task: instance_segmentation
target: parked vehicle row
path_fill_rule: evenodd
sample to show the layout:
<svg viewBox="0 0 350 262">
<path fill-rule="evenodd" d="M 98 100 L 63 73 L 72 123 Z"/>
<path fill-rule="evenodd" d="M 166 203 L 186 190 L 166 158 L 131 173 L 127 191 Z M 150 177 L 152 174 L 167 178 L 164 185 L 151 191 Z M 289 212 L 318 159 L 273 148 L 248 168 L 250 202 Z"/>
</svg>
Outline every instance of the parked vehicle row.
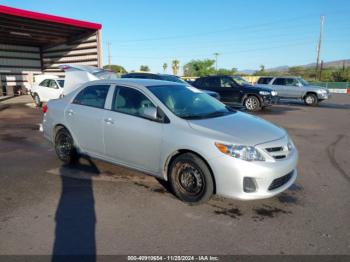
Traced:
<svg viewBox="0 0 350 262">
<path fill-rule="evenodd" d="M 122 75 L 122 78 L 127 78 L 146 79 L 150 79 L 167 81 L 185 84 L 189 84 L 188 83 L 177 76 L 166 74 L 162 74 L 142 73 L 128 73 L 130 74 L 126 74 Z M 208 90 L 203 90 L 204 92 L 217 99 L 220 100 L 220 95 L 216 92 Z"/>
<path fill-rule="evenodd" d="M 89 81 L 96 78 L 102 79 L 95 74 L 87 72 L 83 74 L 81 69 L 66 67 L 66 85 L 70 87 L 70 92 L 60 99 L 50 100 L 44 107 L 43 129 L 45 137 L 53 143 L 58 158 L 68 165 L 77 160 L 77 155 L 81 154 L 138 170 L 169 182 L 173 191 L 178 198 L 188 203 L 204 203 L 214 194 L 237 199 L 251 200 L 271 197 L 287 189 L 295 181 L 297 174 L 296 168 L 298 156 L 297 150 L 285 130 L 260 118 L 235 110 L 200 90 L 185 83 L 181 83 L 158 80 L 121 78 Z M 84 84 L 72 85 L 67 79 L 71 79 Z"/>
</svg>

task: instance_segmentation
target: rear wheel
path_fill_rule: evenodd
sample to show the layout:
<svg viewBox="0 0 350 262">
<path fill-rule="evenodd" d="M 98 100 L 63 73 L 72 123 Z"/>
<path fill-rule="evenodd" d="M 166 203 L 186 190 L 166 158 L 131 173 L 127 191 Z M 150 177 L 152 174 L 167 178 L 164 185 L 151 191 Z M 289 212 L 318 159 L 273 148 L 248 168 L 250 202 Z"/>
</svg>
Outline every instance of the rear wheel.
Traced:
<svg viewBox="0 0 350 262">
<path fill-rule="evenodd" d="M 38 94 L 35 93 L 33 99 L 34 97 L 34 101 L 37 107 L 41 107 L 42 105 L 42 103 Z"/>
<path fill-rule="evenodd" d="M 192 204 L 200 204 L 208 201 L 212 195 L 214 191 L 214 185 L 210 170 L 204 161 L 199 157 L 194 154 L 190 153 L 185 153 L 178 156 L 171 164 L 169 170 L 169 180 L 173 191 L 176 196 L 183 201 Z"/>
<path fill-rule="evenodd" d="M 244 104 L 245 108 L 249 111 L 253 111 L 252 112 L 261 110 L 261 104 L 259 98 L 255 96 L 250 96 L 245 99 Z"/>
<path fill-rule="evenodd" d="M 316 95 L 311 93 L 309 94 L 308 94 L 304 97 L 304 101 L 306 105 L 312 106 L 316 106 L 318 103 L 318 99 Z"/>
<path fill-rule="evenodd" d="M 64 127 L 57 132 L 55 139 L 55 150 L 58 157 L 65 164 L 72 164 L 76 161 L 77 157 L 76 148 L 75 150 L 73 139 L 69 132 Z"/>
</svg>

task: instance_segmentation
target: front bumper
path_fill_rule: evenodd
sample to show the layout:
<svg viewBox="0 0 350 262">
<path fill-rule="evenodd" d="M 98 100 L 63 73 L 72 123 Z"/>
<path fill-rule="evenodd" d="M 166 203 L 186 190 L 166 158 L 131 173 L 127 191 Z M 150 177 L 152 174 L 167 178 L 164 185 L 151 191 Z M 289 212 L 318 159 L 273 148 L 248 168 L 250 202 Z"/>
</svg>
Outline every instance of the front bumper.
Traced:
<svg viewBox="0 0 350 262">
<path fill-rule="evenodd" d="M 230 156 L 224 155 L 218 158 L 212 159 L 209 164 L 213 170 L 216 184 L 216 194 L 226 197 L 243 200 L 249 200 L 269 198 L 278 194 L 289 188 L 294 182 L 297 176 L 297 171 L 296 169 L 298 157 L 297 149 L 293 149 L 286 159 L 273 161 L 261 161 L 250 162 L 234 158 Z M 256 186 L 256 191 L 250 193 L 244 192 L 243 183 L 245 177 L 253 178 Z M 287 175 L 289 175 L 287 180 L 285 181 L 276 188 L 271 189 L 271 185 L 278 179 Z"/>
<path fill-rule="evenodd" d="M 329 92 L 325 93 L 317 93 L 317 96 L 319 100 L 326 100 L 331 98 L 331 93 Z"/>
<path fill-rule="evenodd" d="M 262 96 L 261 99 L 261 104 L 263 107 L 270 106 L 275 103 L 275 96 Z"/>
</svg>

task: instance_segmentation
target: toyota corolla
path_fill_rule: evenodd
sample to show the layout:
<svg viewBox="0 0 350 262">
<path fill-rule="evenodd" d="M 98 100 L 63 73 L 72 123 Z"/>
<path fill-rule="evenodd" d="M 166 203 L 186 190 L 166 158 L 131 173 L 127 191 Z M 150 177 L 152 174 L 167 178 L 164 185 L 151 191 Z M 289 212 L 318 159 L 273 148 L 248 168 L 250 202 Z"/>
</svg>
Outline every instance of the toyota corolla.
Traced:
<svg viewBox="0 0 350 262">
<path fill-rule="evenodd" d="M 292 185 L 297 175 L 297 150 L 285 130 L 260 118 L 234 110 L 201 91 L 188 85 L 164 81 L 133 79 L 115 79 L 113 80 L 101 80 L 85 83 L 61 99 L 50 100 L 44 108 L 43 128 L 45 137 L 53 143 L 58 158 L 66 164 L 72 164 L 77 159 L 77 155 L 82 154 L 118 165 L 129 167 L 168 181 L 175 195 L 183 201 L 190 203 L 204 203 L 214 194 L 230 198 L 245 200 L 268 198 L 282 192 Z"/>
</svg>

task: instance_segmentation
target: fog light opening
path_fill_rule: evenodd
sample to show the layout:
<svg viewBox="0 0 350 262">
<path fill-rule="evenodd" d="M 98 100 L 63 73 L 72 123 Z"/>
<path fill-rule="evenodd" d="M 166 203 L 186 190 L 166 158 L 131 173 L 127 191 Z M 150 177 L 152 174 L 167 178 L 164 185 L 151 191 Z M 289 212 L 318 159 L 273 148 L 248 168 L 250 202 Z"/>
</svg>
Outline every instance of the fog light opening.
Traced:
<svg viewBox="0 0 350 262">
<path fill-rule="evenodd" d="M 255 179 L 250 177 L 244 177 L 243 184 L 243 186 L 244 192 L 249 193 L 256 192 L 257 189 Z"/>
</svg>

